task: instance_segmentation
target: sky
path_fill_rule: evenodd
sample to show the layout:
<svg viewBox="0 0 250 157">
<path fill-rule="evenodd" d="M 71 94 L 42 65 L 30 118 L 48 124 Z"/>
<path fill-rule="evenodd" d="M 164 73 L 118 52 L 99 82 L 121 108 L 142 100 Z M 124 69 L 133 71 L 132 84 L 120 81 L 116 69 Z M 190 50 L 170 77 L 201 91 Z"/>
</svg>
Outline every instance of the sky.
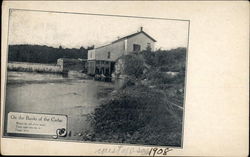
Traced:
<svg viewBox="0 0 250 157">
<path fill-rule="evenodd" d="M 10 14 L 9 29 L 9 37 L 8 39 L 9 45 L 20 44 L 26 44 L 45 45 L 55 47 L 59 47 L 60 45 L 64 48 L 78 48 L 82 46 L 85 47 L 93 45 L 98 46 L 109 43 L 121 37 L 137 32 L 142 27 L 145 32 L 155 39 L 156 39 L 155 48 L 160 48 L 165 50 L 180 47 L 187 47 L 188 39 L 188 21 L 168 20 L 124 17 L 112 16 L 91 15 L 81 14 L 61 13 L 47 12 L 31 11 L 19 10 L 12 10 Z"/>
</svg>

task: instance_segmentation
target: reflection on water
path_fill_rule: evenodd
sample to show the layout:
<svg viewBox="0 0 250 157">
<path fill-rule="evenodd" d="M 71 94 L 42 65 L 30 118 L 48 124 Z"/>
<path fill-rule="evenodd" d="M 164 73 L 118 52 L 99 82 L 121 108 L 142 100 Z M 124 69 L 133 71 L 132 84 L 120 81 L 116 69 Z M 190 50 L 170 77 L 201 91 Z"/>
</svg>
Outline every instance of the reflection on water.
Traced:
<svg viewBox="0 0 250 157">
<path fill-rule="evenodd" d="M 61 75 L 55 74 L 45 74 L 22 72 L 8 72 L 8 80 L 6 92 L 6 102 L 5 109 L 6 113 L 11 112 L 27 112 L 42 113 L 59 114 L 63 114 L 68 115 L 68 131 L 71 131 L 71 137 L 66 137 L 66 139 L 75 140 L 80 140 L 79 134 L 90 126 L 86 123 L 86 114 L 93 112 L 96 107 L 100 104 L 101 100 L 106 98 L 113 89 L 113 84 L 99 81 L 79 79 L 80 78 L 65 77 Z"/>
</svg>

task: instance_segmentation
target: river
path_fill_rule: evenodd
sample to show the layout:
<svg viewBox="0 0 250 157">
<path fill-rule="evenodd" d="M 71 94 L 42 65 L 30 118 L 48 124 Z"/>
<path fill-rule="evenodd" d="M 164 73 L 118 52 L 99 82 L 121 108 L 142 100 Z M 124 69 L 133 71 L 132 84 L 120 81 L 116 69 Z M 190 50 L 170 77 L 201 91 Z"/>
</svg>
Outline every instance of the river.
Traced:
<svg viewBox="0 0 250 157">
<path fill-rule="evenodd" d="M 65 137 L 66 140 L 81 140 L 82 132 L 89 128 L 90 126 L 86 120 L 87 114 L 93 112 L 95 108 L 99 106 L 102 100 L 103 100 L 113 91 L 114 87 L 112 83 L 89 80 L 72 77 L 67 76 L 67 77 L 57 74 L 46 74 L 23 72 L 12 72 L 8 72 L 6 94 L 6 98 L 5 113 L 12 112 L 27 112 L 38 113 L 59 114 L 63 114 L 68 116 L 68 132 L 70 132 L 70 136 Z"/>
</svg>

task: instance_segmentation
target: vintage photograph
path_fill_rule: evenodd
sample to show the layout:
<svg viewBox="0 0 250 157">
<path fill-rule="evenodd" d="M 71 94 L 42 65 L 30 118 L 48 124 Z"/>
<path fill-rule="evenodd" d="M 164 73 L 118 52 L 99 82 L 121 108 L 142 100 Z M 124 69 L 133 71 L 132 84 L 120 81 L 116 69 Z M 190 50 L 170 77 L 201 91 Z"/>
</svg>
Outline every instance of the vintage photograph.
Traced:
<svg viewBox="0 0 250 157">
<path fill-rule="evenodd" d="M 184 130 L 185 90 L 187 67 L 189 29 L 189 20 L 181 19 L 169 19 L 157 17 L 143 17 L 120 15 L 111 15 L 91 13 L 57 12 L 36 10 L 9 9 L 8 40 L 8 59 L 6 81 L 4 113 L 4 124 L 3 137 L 14 138 L 25 138 L 41 140 L 46 140 L 122 144 L 182 147 Z"/>
</svg>

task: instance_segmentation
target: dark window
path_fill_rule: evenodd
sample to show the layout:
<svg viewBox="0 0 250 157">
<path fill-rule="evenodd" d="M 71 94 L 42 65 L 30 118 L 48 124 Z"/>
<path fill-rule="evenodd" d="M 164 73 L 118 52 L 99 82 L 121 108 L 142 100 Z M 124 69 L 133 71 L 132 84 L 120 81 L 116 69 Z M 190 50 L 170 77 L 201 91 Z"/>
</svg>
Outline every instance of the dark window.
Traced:
<svg viewBox="0 0 250 157">
<path fill-rule="evenodd" d="M 147 43 L 147 45 L 146 50 L 151 51 L 152 50 L 151 47 L 151 43 Z"/>
<path fill-rule="evenodd" d="M 133 51 L 140 51 L 141 50 L 141 46 L 137 44 L 133 44 Z"/>
<path fill-rule="evenodd" d="M 147 43 L 147 47 L 150 47 L 151 49 L 151 43 Z"/>
<path fill-rule="evenodd" d="M 108 54 L 107 58 L 110 58 L 110 52 L 108 52 Z"/>
</svg>

